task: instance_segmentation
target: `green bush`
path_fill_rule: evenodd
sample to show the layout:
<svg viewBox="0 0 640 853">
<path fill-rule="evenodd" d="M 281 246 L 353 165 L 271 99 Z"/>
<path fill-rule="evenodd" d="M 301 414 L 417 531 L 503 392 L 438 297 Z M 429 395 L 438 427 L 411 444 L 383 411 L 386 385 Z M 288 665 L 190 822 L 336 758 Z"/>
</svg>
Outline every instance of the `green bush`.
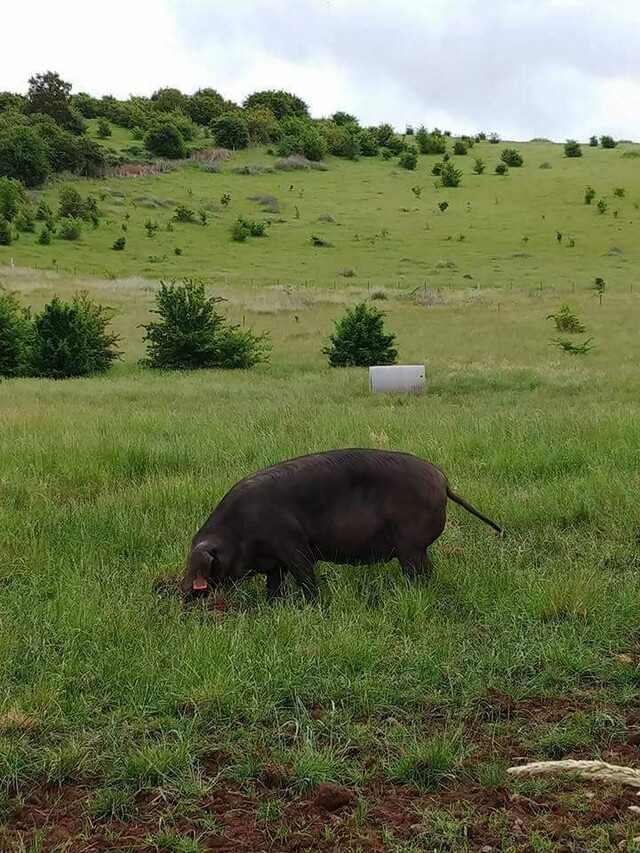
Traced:
<svg viewBox="0 0 640 853">
<path fill-rule="evenodd" d="M 111 248 L 116 251 L 123 251 L 126 246 L 126 238 L 123 236 L 116 238 Z"/>
<path fill-rule="evenodd" d="M 56 296 L 34 319 L 34 331 L 30 362 L 30 368 L 33 375 L 58 379 L 83 376 L 105 372 L 120 355 L 117 348 L 118 336 L 107 329 L 112 315 L 111 310 L 93 302 L 85 292 L 75 295 L 70 303 L 65 303 Z"/>
<path fill-rule="evenodd" d="M 507 164 L 504 162 L 500 162 L 496 165 L 495 170 L 496 174 L 501 175 L 505 175 L 507 174 L 509 169 L 508 168 Z"/>
<path fill-rule="evenodd" d="M 600 143 L 602 148 L 608 149 L 612 149 L 616 147 L 617 143 L 614 138 L 609 135 L 603 135 L 600 139 Z"/>
<path fill-rule="evenodd" d="M 564 146 L 564 153 L 567 158 L 577 158 L 582 157 L 582 149 L 580 143 L 575 140 L 567 140 Z"/>
<path fill-rule="evenodd" d="M 383 365 L 395 364 L 397 360 L 397 351 L 393 345 L 395 341 L 395 335 L 384 333 L 384 323 L 385 313 L 363 302 L 346 311 L 345 315 L 336 323 L 334 333 L 329 337 L 330 342 L 322 351 L 327 357 L 330 365 L 336 367 Z"/>
<path fill-rule="evenodd" d="M 173 219 L 176 221 L 184 223 L 193 223 L 196 219 L 195 211 L 191 208 L 184 204 L 179 204 L 175 209 Z"/>
<path fill-rule="evenodd" d="M 321 161 L 327 156 L 327 143 L 323 136 L 313 127 L 309 127 L 300 135 L 300 150 L 293 153 L 301 153 L 309 160 L 316 162 Z"/>
<path fill-rule="evenodd" d="M 32 209 L 29 207 L 25 207 L 21 210 L 20 210 L 14 219 L 14 225 L 17 231 L 25 233 L 33 233 L 35 230 L 35 218 Z"/>
<path fill-rule="evenodd" d="M 516 149 L 506 148 L 501 153 L 501 161 L 509 167 L 513 167 L 517 168 L 522 166 L 524 161 L 522 156 Z"/>
<path fill-rule="evenodd" d="M 380 151 L 380 147 L 375 134 L 372 129 L 362 130 L 359 136 L 360 150 L 363 157 L 374 157 L 378 155 Z"/>
<path fill-rule="evenodd" d="M 6 246 L 11 245 L 14 235 L 13 228 L 10 222 L 4 216 L 0 214 L 0 246 Z"/>
<path fill-rule="evenodd" d="M 14 123 L 0 129 L 0 174 L 20 181 L 28 187 L 33 187 L 42 183 L 46 177 L 52 173 L 53 169 L 49 157 L 48 147 L 42 136 L 35 128 L 23 123 Z"/>
<path fill-rule="evenodd" d="M 69 218 L 80 219 L 84 218 L 85 212 L 85 202 L 77 188 L 72 186 L 67 185 L 62 187 L 59 194 L 59 203 L 58 216 L 61 218 Z"/>
<path fill-rule="evenodd" d="M 475 158 L 473 168 L 473 173 L 480 175 L 484 173 L 486 168 L 484 161 L 480 158 Z"/>
<path fill-rule="evenodd" d="M 398 162 L 401 167 L 408 170 L 415 170 L 418 163 L 418 155 L 415 148 L 410 148 L 401 154 Z"/>
<path fill-rule="evenodd" d="M 184 159 L 187 155 L 187 151 L 184 139 L 180 131 L 174 123 L 168 122 L 167 123 L 159 125 L 149 130 L 144 139 L 145 146 L 152 154 L 169 159 Z"/>
<path fill-rule="evenodd" d="M 248 146 L 250 139 L 249 130 L 245 121 L 235 113 L 227 112 L 212 121 L 210 126 L 214 136 L 215 141 L 218 146 L 234 150 L 244 149 Z"/>
<path fill-rule="evenodd" d="M 10 377 L 24 375 L 27 371 L 29 348 L 32 335 L 32 326 L 29 316 L 21 307 L 15 295 L 7 291 L 0 285 L 0 376 Z"/>
<path fill-rule="evenodd" d="M 589 140 L 589 143 L 590 147 L 597 147 L 598 145 L 598 140 L 597 136 L 591 136 Z"/>
<path fill-rule="evenodd" d="M 76 218 L 68 217 L 60 220 L 57 233 L 60 238 L 65 240 L 74 241 L 80 238 L 82 231 L 82 220 Z"/>
<path fill-rule="evenodd" d="M 603 215 L 609 210 L 609 205 L 605 198 L 600 198 L 598 201 L 596 206 L 599 214 Z"/>
<path fill-rule="evenodd" d="M 41 245 L 50 245 L 52 237 L 52 232 L 47 224 L 44 224 L 39 234 L 38 239 L 38 243 Z"/>
<path fill-rule="evenodd" d="M 423 126 L 415 133 L 415 137 L 420 153 L 428 155 L 442 155 L 446 153 L 446 139 L 442 134 L 434 132 L 429 133 Z"/>
<path fill-rule="evenodd" d="M 246 219 L 239 215 L 232 225 L 230 230 L 231 234 L 231 239 L 235 242 L 245 242 L 252 232 Z"/>
<path fill-rule="evenodd" d="M 462 175 L 462 172 L 455 167 L 451 162 L 443 163 L 440 173 L 440 182 L 443 187 L 458 187 L 460 183 Z"/>
<path fill-rule="evenodd" d="M 111 127 L 109 122 L 105 117 L 100 117 L 97 122 L 97 137 L 104 139 L 112 136 L 112 132 Z"/>
<path fill-rule="evenodd" d="M 590 205 L 595 197 L 596 195 L 596 190 L 592 186 L 588 185 L 585 190 L 584 200 L 585 204 Z"/>
<path fill-rule="evenodd" d="M 468 154 L 468 144 L 461 140 L 455 140 L 453 150 L 454 155 L 462 156 Z"/>
<path fill-rule="evenodd" d="M 35 216 L 36 220 L 48 223 L 52 223 L 55 218 L 54 212 L 50 206 L 45 200 L 41 200 L 37 206 Z"/>
<path fill-rule="evenodd" d="M 248 368 L 268 359 L 270 347 L 267 334 L 256 334 L 253 330 L 227 326 L 224 317 L 215 311 L 215 306 L 224 300 L 220 297 L 206 297 L 203 282 L 185 280 L 181 283 L 173 282 L 169 284 L 162 282 L 156 297 L 156 307 L 154 312 L 160 319 L 145 326 L 144 340 L 147 346 L 147 356 L 143 363 L 152 368 L 185 370 L 216 367 L 229 368 Z"/>
<path fill-rule="evenodd" d="M 0 215 L 9 221 L 13 221 L 18 214 L 29 205 L 29 200 L 24 187 L 21 182 L 15 179 L 4 177 L 0 177 Z"/>
</svg>

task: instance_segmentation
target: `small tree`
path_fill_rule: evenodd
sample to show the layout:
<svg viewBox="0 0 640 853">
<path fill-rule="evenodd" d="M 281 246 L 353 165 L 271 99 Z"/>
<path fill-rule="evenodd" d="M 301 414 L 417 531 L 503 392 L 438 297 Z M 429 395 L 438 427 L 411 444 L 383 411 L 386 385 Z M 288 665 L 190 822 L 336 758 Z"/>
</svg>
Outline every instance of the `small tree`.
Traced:
<svg viewBox="0 0 640 853">
<path fill-rule="evenodd" d="M 564 153 L 567 158 L 577 158 L 582 157 L 582 149 L 580 144 L 575 140 L 567 140 L 564 146 Z"/>
<path fill-rule="evenodd" d="M 267 360 L 271 348 L 266 334 L 256 334 L 253 330 L 227 326 L 224 317 L 215 311 L 215 306 L 224 300 L 218 296 L 206 297 L 202 281 L 185 280 L 181 283 L 173 282 L 169 284 L 162 282 L 156 297 L 156 308 L 154 312 L 160 319 L 144 326 L 144 340 L 147 345 L 147 355 L 142 364 L 154 368 L 186 370 L 212 367 L 247 368 Z"/>
<path fill-rule="evenodd" d="M 111 127 L 109 122 L 105 117 L 100 117 L 97 122 L 97 136 L 102 139 L 105 139 L 111 137 L 112 133 Z"/>
<path fill-rule="evenodd" d="M 38 186 L 53 170 L 50 161 L 46 143 L 41 134 L 31 127 L 19 124 L 9 124 L 5 129 L 0 128 L 0 174 L 21 181 L 28 187 Z"/>
<path fill-rule="evenodd" d="M 86 292 L 75 295 L 70 303 L 63 302 L 56 296 L 34 319 L 34 335 L 30 361 L 31 371 L 34 375 L 58 379 L 63 378 L 85 376 L 106 371 L 120 354 L 117 348 L 119 337 L 108 329 L 112 314 L 111 309 L 95 304 Z"/>
<path fill-rule="evenodd" d="M 607 149 L 612 149 L 616 147 L 617 143 L 615 139 L 609 135 L 602 135 L 600 139 L 600 143 L 602 148 Z"/>
<path fill-rule="evenodd" d="M 473 173 L 480 175 L 484 173 L 486 168 L 484 161 L 480 158 L 475 158 L 473 168 Z"/>
<path fill-rule="evenodd" d="M 524 161 L 522 156 L 516 149 L 506 148 L 501 153 L 501 161 L 507 165 L 507 166 L 517 168 L 522 166 Z"/>
<path fill-rule="evenodd" d="M 592 289 L 599 299 L 599 304 L 601 305 L 606 286 L 606 283 L 604 279 L 600 277 L 596 277 L 593 284 Z"/>
<path fill-rule="evenodd" d="M 120 236 L 113 242 L 112 249 L 116 251 L 123 251 L 126 246 L 126 239 L 124 236 Z"/>
<path fill-rule="evenodd" d="M 0 285 L 0 376 L 10 377 L 24 375 L 27 371 L 28 355 L 32 334 L 32 326 L 29 316 L 21 307 L 15 295 L 7 291 Z"/>
<path fill-rule="evenodd" d="M 495 169 L 495 173 L 502 176 L 507 175 L 509 168 L 506 163 L 501 161 L 496 165 Z"/>
<path fill-rule="evenodd" d="M 609 205 L 605 198 L 600 198 L 597 203 L 596 207 L 599 214 L 603 215 L 609 210 Z"/>
<path fill-rule="evenodd" d="M 78 190 L 73 186 L 68 185 L 62 187 L 59 194 L 59 203 L 58 216 L 61 218 L 71 218 L 80 219 L 84 218 L 85 212 L 85 202 Z"/>
<path fill-rule="evenodd" d="M 167 122 L 151 129 L 146 135 L 144 139 L 145 146 L 152 154 L 169 159 L 182 159 L 186 157 L 187 151 L 184 139 L 180 131 L 173 123 Z"/>
<path fill-rule="evenodd" d="M 595 197 L 596 195 L 596 190 L 592 186 L 588 185 L 585 190 L 584 200 L 585 204 L 590 205 Z"/>
<path fill-rule="evenodd" d="M 210 125 L 217 145 L 234 150 L 244 149 L 248 146 L 250 139 L 249 130 L 245 121 L 238 114 L 227 112 L 214 119 Z"/>
<path fill-rule="evenodd" d="M 594 135 L 590 137 L 589 142 L 590 147 L 597 147 L 598 145 L 598 137 Z"/>
<path fill-rule="evenodd" d="M 462 175 L 462 172 L 455 167 L 451 161 L 443 164 L 440 174 L 440 182 L 443 187 L 458 187 L 460 183 Z"/>
<path fill-rule="evenodd" d="M 74 241 L 79 239 L 82 233 L 82 220 L 76 218 L 69 217 L 60 220 L 58 228 L 58 236 L 62 239 L 70 241 Z"/>
<path fill-rule="evenodd" d="M 398 163 L 403 168 L 409 170 L 415 170 L 418 163 L 418 155 L 414 147 L 405 151 L 400 155 Z"/>
<path fill-rule="evenodd" d="M 497 144 L 501 141 L 500 137 L 497 133 L 493 132 L 489 135 L 489 142 L 492 144 Z"/>
<path fill-rule="evenodd" d="M 552 339 L 551 343 L 563 351 L 573 355 L 583 355 L 588 353 L 594 346 L 592 343 L 592 338 L 587 339 L 581 343 L 575 342 L 565 338 L 557 338 Z"/>
<path fill-rule="evenodd" d="M 462 156 L 468 154 L 468 145 L 465 141 L 461 140 L 455 140 L 453 150 L 454 155 Z"/>
<path fill-rule="evenodd" d="M 329 337 L 330 343 L 321 351 L 326 355 L 331 366 L 336 367 L 383 365 L 395 364 L 397 360 L 397 351 L 393 345 L 395 341 L 395 335 L 384 333 L 384 323 L 385 313 L 363 302 L 346 311 L 345 315 L 336 323 L 334 333 Z"/>
<path fill-rule="evenodd" d="M 557 331 L 575 334 L 583 334 L 586 330 L 585 326 L 581 324 L 576 315 L 572 313 L 568 305 L 564 304 L 557 313 L 548 315 L 547 318 L 553 320 Z"/>
</svg>

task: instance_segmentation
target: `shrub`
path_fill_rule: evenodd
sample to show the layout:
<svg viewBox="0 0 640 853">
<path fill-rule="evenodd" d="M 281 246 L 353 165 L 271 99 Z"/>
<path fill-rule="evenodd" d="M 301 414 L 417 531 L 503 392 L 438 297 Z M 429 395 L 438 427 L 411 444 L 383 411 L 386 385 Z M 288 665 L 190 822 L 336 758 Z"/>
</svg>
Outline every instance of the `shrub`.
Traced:
<svg viewBox="0 0 640 853">
<path fill-rule="evenodd" d="M 380 151 L 380 147 L 375 134 L 372 130 L 363 130 L 359 136 L 360 151 L 363 157 L 374 157 L 378 155 Z"/>
<path fill-rule="evenodd" d="M 187 151 L 184 138 L 179 129 L 171 121 L 157 126 L 148 131 L 144 139 L 145 146 L 152 154 L 169 159 L 182 159 L 186 157 Z"/>
<path fill-rule="evenodd" d="M 496 133 L 494 132 L 490 134 L 489 138 L 489 142 L 492 144 L 497 144 L 501 141 L 500 136 Z"/>
<path fill-rule="evenodd" d="M 18 214 L 28 206 L 28 198 L 24 187 L 20 181 L 10 178 L 4 177 L 0 177 L 0 215 L 9 221 L 14 220 Z"/>
<path fill-rule="evenodd" d="M 332 243 L 324 238 L 317 235 L 311 235 L 310 240 L 311 244 L 316 247 L 332 247 L 333 245 Z"/>
<path fill-rule="evenodd" d="M 584 199 L 585 204 L 590 205 L 592 202 L 596 195 L 596 190 L 592 186 L 588 185 L 585 190 Z"/>
<path fill-rule="evenodd" d="M 13 229 L 11 223 L 4 216 L 0 214 L 0 246 L 7 246 L 11 244 L 13 240 Z"/>
<path fill-rule="evenodd" d="M 442 155 L 446 153 L 446 139 L 442 134 L 435 132 L 430 133 L 422 126 L 414 136 L 419 147 L 420 153 L 430 155 Z"/>
<path fill-rule="evenodd" d="M 329 337 L 330 343 L 322 351 L 327 357 L 330 365 L 335 367 L 383 365 L 395 364 L 397 360 L 397 351 L 394 347 L 395 335 L 384 333 L 384 323 L 385 313 L 363 302 L 346 311 L 345 315 L 336 323 L 334 333 Z"/>
<path fill-rule="evenodd" d="M 79 191 L 74 186 L 63 186 L 60 191 L 59 196 L 59 203 L 58 216 L 61 218 L 68 218 L 83 219 L 85 212 L 85 203 Z"/>
<path fill-rule="evenodd" d="M 28 355 L 32 332 L 32 325 L 28 315 L 21 307 L 14 294 L 7 291 L 0 285 L 0 376 L 17 376 L 24 375 L 27 371 Z"/>
<path fill-rule="evenodd" d="M 184 223 L 190 223 L 195 222 L 195 211 L 191 208 L 184 204 L 179 204 L 175 209 L 173 218 L 176 221 Z"/>
<path fill-rule="evenodd" d="M 245 121 L 235 113 L 227 112 L 212 121 L 210 126 L 217 146 L 234 150 L 244 149 L 248 146 L 250 139 L 249 130 Z"/>
<path fill-rule="evenodd" d="M 612 149 L 617 146 L 617 142 L 609 135 L 602 135 L 600 139 L 600 143 L 602 148 L 608 149 Z"/>
<path fill-rule="evenodd" d="M 564 153 L 567 158 L 577 158 L 582 157 L 582 149 L 580 144 L 575 140 L 567 140 L 564 146 Z"/>
<path fill-rule="evenodd" d="M 484 173 L 486 168 L 484 161 L 480 158 L 475 158 L 473 168 L 473 173 L 480 175 Z"/>
<path fill-rule="evenodd" d="M 382 147 L 380 150 L 381 155 L 383 160 L 387 161 L 391 159 L 393 155 L 392 154 L 391 150 L 387 147 Z"/>
<path fill-rule="evenodd" d="M 231 234 L 231 239 L 235 242 L 245 242 L 250 235 L 251 231 L 248 223 L 244 217 L 239 216 L 232 225 L 230 230 Z"/>
<path fill-rule="evenodd" d="M 604 198 L 600 198 L 597 203 L 596 208 L 597 206 L 598 213 L 602 215 L 606 213 L 609 208 L 609 204 Z"/>
<path fill-rule="evenodd" d="M 29 207 L 21 209 L 14 219 L 14 225 L 18 232 L 33 233 L 35 230 L 35 218 L 32 211 Z"/>
<path fill-rule="evenodd" d="M 111 249 L 118 251 L 123 251 L 126 246 L 126 237 L 122 236 L 116 239 L 113 244 Z"/>
<path fill-rule="evenodd" d="M 52 237 L 52 232 L 46 223 L 42 228 L 38 237 L 38 243 L 41 245 L 50 245 Z"/>
<path fill-rule="evenodd" d="M 440 211 L 444 213 L 448 208 L 449 207 L 449 203 L 445 200 L 438 203 L 438 207 Z"/>
<path fill-rule="evenodd" d="M 35 217 L 37 221 L 42 221 L 49 223 L 53 222 L 55 217 L 52 209 L 49 204 L 45 200 L 41 200 L 38 205 L 36 209 Z"/>
<path fill-rule="evenodd" d="M 443 164 L 440 174 L 440 182 L 443 187 L 458 187 L 461 181 L 462 173 L 460 170 L 456 169 L 453 163 L 448 162 L 448 163 Z"/>
<path fill-rule="evenodd" d="M 92 302 L 86 293 L 75 294 L 70 304 L 63 302 L 56 296 L 34 319 L 34 332 L 30 363 L 32 374 L 43 377 L 62 378 L 85 376 L 106 371 L 120 354 L 116 347 L 119 337 L 107 329 L 112 315 L 111 310 Z"/>
<path fill-rule="evenodd" d="M 626 194 L 626 191 L 624 187 L 615 187 L 613 191 L 614 196 L 615 196 L 619 198 L 624 198 Z"/>
<path fill-rule="evenodd" d="M 76 218 L 68 217 L 60 220 L 58 228 L 58 236 L 62 239 L 72 241 L 79 239 L 82 232 L 82 220 Z"/>
<path fill-rule="evenodd" d="M 591 136 L 589 140 L 589 143 L 590 147 L 597 147 L 598 145 L 598 140 L 597 136 Z"/>
<path fill-rule="evenodd" d="M 573 334 L 580 334 L 586 331 L 585 326 L 581 324 L 576 315 L 572 313 L 568 305 L 562 305 L 557 313 L 548 315 L 547 319 L 553 319 L 557 331 L 561 332 L 565 332 Z"/>
<path fill-rule="evenodd" d="M 495 170 L 496 174 L 501 175 L 506 175 L 508 172 L 508 168 L 507 164 L 503 162 L 500 162 L 496 165 Z"/>
<path fill-rule="evenodd" d="M 151 238 L 154 237 L 159 229 L 159 222 L 149 219 L 147 219 L 144 226 L 146 231 L 146 235 Z"/>
<path fill-rule="evenodd" d="M 145 326 L 144 339 L 147 345 L 147 356 L 143 363 L 154 368 L 187 370 L 213 367 L 246 368 L 267 360 L 270 349 L 267 334 L 256 334 L 253 330 L 227 326 L 224 317 L 215 311 L 215 306 L 224 300 L 220 297 L 206 297 L 203 282 L 185 280 L 181 283 L 162 283 L 156 297 L 156 308 L 153 312 L 161 318 Z"/>
<path fill-rule="evenodd" d="M 327 143 L 323 136 L 313 127 L 309 127 L 301 134 L 299 142 L 299 151 L 290 153 L 302 153 L 309 161 L 316 162 L 321 161 L 327 156 Z"/>
<path fill-rule="evenodd" d="M 248 222 L 251 236 L 256 237 L 260 237 L 265 236 L 268 223 L 263 220 L 251 220 Z"/>
<path fill-rule="evenodd" d="M 109 122 L 105 117 L 100 117 L 97 122 L 97 137 L 104 139 L 112 136 L 112 132 L 111 127 Z"/>
<path fill-rule="evenodd" d="M 0 174 L 20 181 L 28 187 L 36 186 L 42 183 L 46 177 L 52 173 L 53 169 L 46 143 L 41 134 L 34 127 L 15 123 L 0 129 Z"/>
<path fill-rule="evenodd" d="M 468 145 L 462 140 L 455 140 L 453 150 L 454 155 L 458 155 L 459 156 L 468 154 Z"/>
<path fill-rule="evenodd" d="M 516 149 L 506 148 L 501 152 L 501 161 L 508 166 L 517 168 L 522 166 L 524 161 L 522 156 Z"/>
<path fill-rule="evenodd" d="M 401 154 L 398 162 L 401 167 L 408 170 L 415 170 L 418 163 L 418 154 L 414 147 Z"/>
</svg>

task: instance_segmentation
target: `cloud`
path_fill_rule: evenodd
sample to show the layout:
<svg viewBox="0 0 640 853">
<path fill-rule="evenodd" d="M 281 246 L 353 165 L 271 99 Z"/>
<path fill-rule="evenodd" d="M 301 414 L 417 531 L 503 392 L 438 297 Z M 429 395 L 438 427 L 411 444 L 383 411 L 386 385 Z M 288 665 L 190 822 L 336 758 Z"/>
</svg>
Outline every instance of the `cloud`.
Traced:
<svg viewBox="0 0 640 853">
<path fill-rule="evenodd" d="M 172 84 L 186 91 L 209 85 L 236 99 L 261 88 L 286 88 L 304 97 L 318 116 L 343 108 L 358 115 L 366 123 L 389 121 L 401 127 L 406 123 L 446 126 L 456 132 L 495 131 L 512 138 L 586 136 L 607 131 L 617 136 L 640 138 L 640 52 L 636 49 L 640 27 L 640 5 L 634 0 L 617 0 L 614 8 L 597 0 L 350 0 L 201 0 L 195 4 L 174 0 L 112 1 L 102 17 L 87 16 L 86 5 L 73 0 L 60 0 L 53 5 L 37 0 L 5 11 L 6 31 L 16 37 L 7 40 L 0 59 L 2 87 L 24 90 L 30 74 L 51 68 L 74 83 L 74 89 L 125 96 Z"/>
</svg>

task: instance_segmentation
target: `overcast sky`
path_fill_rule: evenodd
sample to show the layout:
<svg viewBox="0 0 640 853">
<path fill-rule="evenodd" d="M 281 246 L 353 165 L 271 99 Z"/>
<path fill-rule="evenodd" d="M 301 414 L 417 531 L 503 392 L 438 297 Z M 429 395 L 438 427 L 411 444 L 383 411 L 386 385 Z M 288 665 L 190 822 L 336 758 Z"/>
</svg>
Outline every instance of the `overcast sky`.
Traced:
<svg viewBox="0 0 640 853">
<path fill-rule="evenodd" d="M 403 130 L 406 123 L 448 128 L 455 132 L 497 131 L 506 138 L 525 139 L 541 135 L 560 140 L 603 133 L 640 140 L 640 0 L 231 0 L 114 0 L 96 5 L 76 0 L 7 2 L 2 12 L 3 39 L 0 54 L 0 90 L 26 91 L 29 75 L 52 69 L 73 83 L 73 90 L 126 97 L 130 94 L 148 94 L 162 86 L 175 86 L 188 93 L 207 85 L 236 100 L 262 88 L 284 88 L 305 98 L 316 117 L 341 109 L 356 114 L 366 125 L 388 121 Z"/>
</svg>

